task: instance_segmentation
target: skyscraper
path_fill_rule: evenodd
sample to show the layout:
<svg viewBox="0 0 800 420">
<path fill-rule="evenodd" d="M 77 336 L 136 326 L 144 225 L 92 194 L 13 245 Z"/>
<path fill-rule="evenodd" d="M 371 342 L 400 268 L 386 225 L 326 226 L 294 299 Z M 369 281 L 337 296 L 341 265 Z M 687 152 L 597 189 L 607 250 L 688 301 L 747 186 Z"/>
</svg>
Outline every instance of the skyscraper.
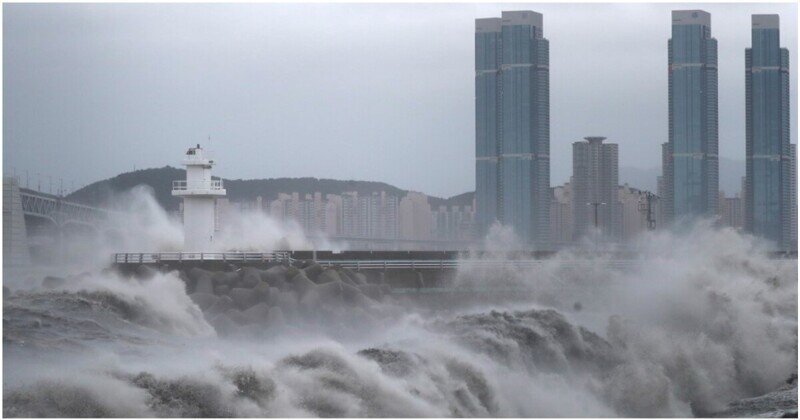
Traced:
<svg viewBox="0 0 800 420">
<path fill-rule="evenodd" d="M 662 216 L 662 226 L 672 220 L 672 212 L 673 208 L 672 203 L 673 188 L 672 183 L 672 158 L 670 148 L 670 143 L 668 142 L 662 144 L 662 174 L 658 180 L 658 194 L 660 198 L 659 202 L 660 212 Z"/>
<path fill-rule="evenodd" d="M 618 145 L 610 143 L 603 144 L 605 137 L 585 137 L 585 141 L 573 142 L 573 171 L 572 182 L 573 198 L 572 202 L 573 228 L 574 239 L 578 240 L 590 232 L 596 226 L 604 239 L 613 241 L 621 239 L 621 209 L 617 191 L 619 182 L 618 167 Z"/>
<path fill-rule="evenodd" d="M 790 195 L 790 230 L 789 234 L 790 238 L 790 242 L 789 250 L 792 251 L 797 252 L 798 248 L 798 213 L 797 190 L 797 156 L 797 144 L 790 144 L 790 181 L 789 185 Z"/>
<path fill-rule="evenodd" d="M 771 241 L 780 249 L 787 249 L 792 245 L 791 228 L 792 211 L 791 204 L 791 163 L 789 133 L 790 129 L 789 96 L 789 51 L 780 47 L 779 15 L 752 15 L 751 48 L 745 49 L 746 73 L 746 213 L 745 226 L 748 231 Z"/>
<path fill-rule="evenodd" d="M 476 198 L 478 225 L 482 235 L 495 220 L 512 227 L 521 239 L 535 249 L 549 249 L 549 214 L 550 204 L 549 175 L 549 43 L 543 36 L 543 19 L 541 14 L 530 11 L 502 12 L 502 18 L 477 19 L 475 36 L 476 60 Z"/>
<path fill-rule="evenodd" d="M 711 37 L 710 13 L 699 10 L 681 10 L 672 12 L 672 36 L 668 43 L 669 95 L 669 167 L 664 170 L 669 173 L 670 179 L 664 179 L 671 191 L 666 210 L 668 216 L 676 219 L 684 217 L 713 216 L 717 214 L 718 200 L 718 123 L 717 40 Z"/>
</svg>

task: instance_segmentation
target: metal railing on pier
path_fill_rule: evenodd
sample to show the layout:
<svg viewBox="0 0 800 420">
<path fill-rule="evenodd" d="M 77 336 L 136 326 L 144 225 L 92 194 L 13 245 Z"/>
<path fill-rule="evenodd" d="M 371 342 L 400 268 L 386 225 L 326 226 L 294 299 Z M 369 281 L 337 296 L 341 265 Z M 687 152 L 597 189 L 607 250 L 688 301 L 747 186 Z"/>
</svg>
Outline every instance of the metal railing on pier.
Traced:
<svg viewBox="0 0 800 420">
<path fill-rule="evenodd" d="M 453 270 L 457 269 L 466 270 L 476 270 L 492 268 L 518 269 L 522 270 L 540 267 L 553 263 L 553 260 L 531 259 L 435 259 L 433 260 L 319 260 L 315 262 L 324 267 L 337 267 L 358 270 Z M 119 264 L 149 264 L 169 262 L 217 261 L 230 262 L 275 262 L 287 264 L 293 264 L 299 260 L 292 258 L 290 252 L 276 252 L 173 252 L 151 253 L 118 253 L 113 255 L 113 262 Z M 637 261 L 624 259 L 604 260 L 597 260 L 571 261 L 567 260 L 556 263 L 562 266 L 573 266 L 577 267 L 582 263 L 600 265 L 607 268 L 624 269 L 632 267 Z"/>
<path fill-rule="evenodd" d="M 246 262 L 270 262 L 291 263 L 294 261 L 288 252 L 178 252 L 163 252 L 159 253 L 117 253 L 113 255 L 113 262 L 119 264 L 148 264 L 165 262 L 201 261 Z"/>
<path fill-rule="evenodd" d="M 499 259 L 456 259 L 452 260 L 318 260 L 317 263 L 324 267 L 331 267 L 335 266 L 359 270 L 383 270 L 400 269 L 423 270 L 464 269 L 477 269 L 498 267 L 524 269 L 540 267 L 553 262 L 546 260 L 524 259 L 517 260 Z M 621 269 L 628 268 L 634 264 L 634 260 L 598 260 L 597 263 L 606 267 Z M 563 264 L 570 264 L 568 260 Z"/>
</svg>

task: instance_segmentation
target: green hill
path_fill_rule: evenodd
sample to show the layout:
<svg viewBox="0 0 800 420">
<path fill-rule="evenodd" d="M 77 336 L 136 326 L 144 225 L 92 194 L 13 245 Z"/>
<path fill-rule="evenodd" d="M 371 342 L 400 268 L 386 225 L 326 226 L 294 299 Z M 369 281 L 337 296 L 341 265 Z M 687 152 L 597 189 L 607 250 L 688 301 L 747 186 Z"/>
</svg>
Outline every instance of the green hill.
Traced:
<svg viewBox="0 0 800 420">
<path fill-rule="evenodd" d="M 361 194 L 384 191 L 403 198 L 407 191 L 385 183 L 368 181 L 321 179 L 307 177 L 305 178 L 281 178 L 244 180 L 240 179 L 223 179 L 228 197 L 231 201 L 253 201 L 260 195 L 265 200 L 273 200 L 281 193 L 297 192 L 302 195 L 318 192 L 324 194 L 341 194 L 348 191 L 355 191 Z M 166 167 L 138 170 L 121 174 L 115 177 L 93 183 L 68 195 L 67 200 L 94 206 L 106 206 L 114 195 L 127 191 L 139 185 L 150 186 L 158 203 L 168 211 L 177 210 L 181 200 L 171 195 L 172 181 L 185 179 L 185 170 L 166 166 Z M 429 201 L 433 210 L 441 205 L 471 205 L 474 192 L 468 192 L 446 199 L 430 196 Z"/>
</svg>

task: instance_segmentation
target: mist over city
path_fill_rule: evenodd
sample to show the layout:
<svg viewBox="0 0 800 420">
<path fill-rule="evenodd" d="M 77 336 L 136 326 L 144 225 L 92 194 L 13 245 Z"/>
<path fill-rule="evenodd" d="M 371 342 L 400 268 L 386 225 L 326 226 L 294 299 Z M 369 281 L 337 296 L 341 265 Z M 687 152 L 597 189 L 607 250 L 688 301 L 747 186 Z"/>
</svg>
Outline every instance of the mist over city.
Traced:
<svg viewBox="0 0 800 420">
<path fill-rule="evenodd" d="M 797 5 L 789 3 L 266 4 L 3 4 L 3 417 L 797 417 Z"/>
</svg>

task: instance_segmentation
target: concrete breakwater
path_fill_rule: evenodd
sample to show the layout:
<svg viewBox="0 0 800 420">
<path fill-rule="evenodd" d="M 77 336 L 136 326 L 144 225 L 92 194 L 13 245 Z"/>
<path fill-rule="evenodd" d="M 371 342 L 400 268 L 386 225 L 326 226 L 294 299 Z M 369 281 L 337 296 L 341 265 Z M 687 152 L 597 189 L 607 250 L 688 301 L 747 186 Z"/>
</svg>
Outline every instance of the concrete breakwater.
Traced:
<svg viewBox="0 0 800 420">
<path fill-rule="evenodd" d="M 265 268 L 252 266 L 237 267 L 232 265 L 214 270 L 187 265 L 176 272 L 186 287 L 186 292 L 202 311 L 205 317 L 220 335 L 235 335 L 239 333 L 255 333 L 268 328 L 279 328 L 297 321 L 316 323 L 339 319 L 356 317 L 367 321 L 393 288 L 421 288 L 425 286 L 424 273 L 407 270 L 394 270 L 389 274 L 377 271 L 361 272 L 339 267 L 326 268 L 312 261 L 296 261 L 293 265 L 275 264 Z M 125 267 L 135 278 L 146 279 L 152 277 L 162 269 L 148 265 L 139 265 L 134 267 Z M 441 272 L 437 277 L 425 272 L 438 284 L 442 284 Z M 170 267 L 165 266 L 162 271 L 173 271 Z"/>
</svg>

